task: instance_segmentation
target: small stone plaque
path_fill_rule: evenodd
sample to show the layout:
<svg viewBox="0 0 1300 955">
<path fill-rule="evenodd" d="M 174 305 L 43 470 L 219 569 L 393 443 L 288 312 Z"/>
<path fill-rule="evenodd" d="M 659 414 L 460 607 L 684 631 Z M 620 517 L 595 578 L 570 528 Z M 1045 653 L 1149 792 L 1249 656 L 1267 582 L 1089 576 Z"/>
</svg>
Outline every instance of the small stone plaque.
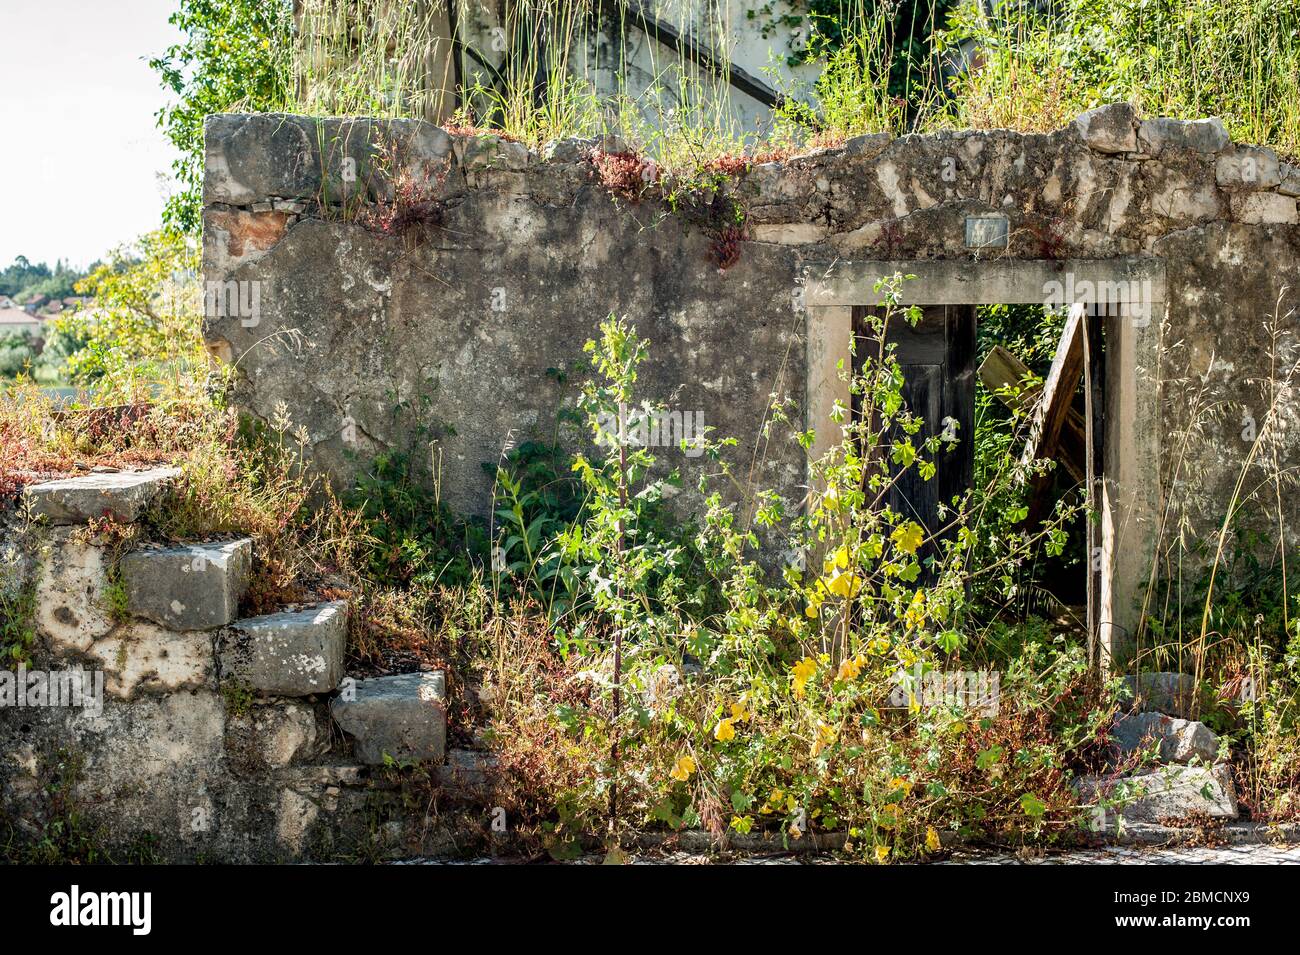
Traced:
<svg viewBox="0 0 1300 955">
<path fill-rule="evenodd" d="M 986 215 L 982 216 L 968 216 L 965 221 L 965 247 L 978 249 L 991 248 L 1007 248 L 1009 240 L 1009 220 L 1003 215 Z"/>
</svg>

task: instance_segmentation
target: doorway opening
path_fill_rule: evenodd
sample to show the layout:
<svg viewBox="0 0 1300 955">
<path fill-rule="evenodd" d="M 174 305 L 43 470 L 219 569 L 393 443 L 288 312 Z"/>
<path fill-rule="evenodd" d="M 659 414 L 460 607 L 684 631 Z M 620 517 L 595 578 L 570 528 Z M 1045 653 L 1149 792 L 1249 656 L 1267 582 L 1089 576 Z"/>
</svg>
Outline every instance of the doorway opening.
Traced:
<svg viewBox="0 0 1300 955">
<path fill-rule="evenodd" d="M 1000 488 L 988 502 L 1000 531 L 1036 534 L 1059 513 L 1069 513 L 1054 538 L 1051 553 L 1025 569 L 1010 609 L 1020 616 L 1037 615 L 1093 632 L 1086 609 L 1099 598 L 1101 563 L 1096 521 L 1090 524 L 1085 514 L 1089 473 L 1096 479 L 1102 474 L 1105 419 L 1104 336 L 1099 318 L 1083 322 L 1088 368 L 1064 347 L 1083 348 L 1083 341 L 1063 342 L 1071 316 L 1065 307 L 1018 303 L 992 305 L 971 303 L 917 306 L 920 316 L 915 326 L 895 315 L 886 328 L 886 340 L 903 375 L 903 403 L 922 425 L 911 441 L 919 449 L 931 437 L 943 437 L 933 454 L 934 474 L 926 478 L 918 468 L 898 468 L 884 501 L 892 511 L 921 525 L 928 541 L 920 555 L 923 565 L 940 554 L 941 542 L 957 533 L 956 512 L 967 491 Z M 996 481 L 997 471 L 1043 436 L 1034 416 L 1046 387 L 1069 393 L 1052 397 L 1062 407 L 1048 447 L 1035 446 L 1029 453 L 1053 461 L 1050 469 L 1009 486 Z M 878 307 L 853 306 L 854 374 L 878 344 L 872 322 L 882 316 Z M 1050 380 L 1057 361 L 1073 382 Z M 861 417 L 860 396 L 852 395 L 853 414 Z M 1091 407 L 1091 436 L 1086 422 Z M 1086 463 L 1091 446 L 1092 468 Z"/>
</svg>

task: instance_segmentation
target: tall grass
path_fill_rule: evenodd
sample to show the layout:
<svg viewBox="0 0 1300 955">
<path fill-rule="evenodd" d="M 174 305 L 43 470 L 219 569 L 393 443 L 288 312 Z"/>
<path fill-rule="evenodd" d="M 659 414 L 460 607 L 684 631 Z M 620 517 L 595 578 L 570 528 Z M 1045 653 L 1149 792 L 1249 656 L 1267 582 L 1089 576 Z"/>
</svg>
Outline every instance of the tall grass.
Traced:
<svg viewBox="0 0 1300 955">
<path fill-rule="evenodd" d="M 1117 100 L 1133 101 L 1144 114 L 1190 119 L 1213 115 L 1222 118 L 1235 140 L 1270 145 L 1292 155 L 1300 154 L 1300 8 L 1254 0 L 1066 0 L 1050 16 L 1008 3 L 997 4 L 991 16 L 979 5 L 968 5 L 955 14 L 941 42 L 950 47 L 962 39 L 978 42 L 977 69 L 956 81 L 950 106 L 932 119 L 942 123 L 1051 131 L 1081 109 Z"/>
<path fill-rule="evenodd" d="M 780 30 L 772 35 L 771 64 L 763 71 L 784 103 L 769 120 L 754 123 L 755 107 L 687 49 L 673 51 L 646 36 L 628 5 L 587 0 L 505 0 L 494 13 L 468 0 L 304 0 L 289 40 L 289 109 L 301 113 L 412 116 L 446 122 L 457 109 L 461 125 L 490 126 L 533 146 L 564 136 L 617 132 L 668 167 L 698 157 L 840 141 L 858 133 L 944 127 L 999 128 L 1050 132 L 1084 109 L 1114 100 L 1131 100 L 1147 114 L 1189 118 L 1220 115 L 1234 137 L 1300 155 L 1300 8 L 1251 0 L 1063 0 L 1048 15 L 1022 3 L 958 4 L 948 17 L 946 2 L 885 0 L 843 0 L 829 13 L 823 3 L 801 27 L 808 39 L 798 51 L 785 50 Z M 725 70 L 730 64 L 741 25 L 731 3 L 705 8 L 689 0 L 667 0 L 652 11 Z M 961 59 L 968 63 L 961 75 L 945 78 L 942 67 Z M 778 62 L 810 61 L 816 72 Z"/>
</svg>

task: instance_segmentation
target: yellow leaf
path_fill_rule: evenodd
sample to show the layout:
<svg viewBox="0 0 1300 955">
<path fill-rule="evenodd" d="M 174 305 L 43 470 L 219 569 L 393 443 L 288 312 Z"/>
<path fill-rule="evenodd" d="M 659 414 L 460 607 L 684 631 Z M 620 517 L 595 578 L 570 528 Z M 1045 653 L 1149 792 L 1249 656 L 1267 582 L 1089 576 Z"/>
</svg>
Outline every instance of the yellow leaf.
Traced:
<svg viewBox="0 0 1300 955">
<path fill-rule="evenodd" d="M 863 581 L 859 576 L 853 573 L 837 571 L 829 580 L 828 588 L 832 593 L 846 599 L 856 596 L 861 589 Z"/>
<path fill-rule="evenodd" d="M 721 742 L 726 742 L 735 738 L 735 731 L 732 719 L 723 719 L 716 726 L 714 732 L 715 739 Z"/>
<path fill-rule="evenodd" d="M 696 764 L 692 757 L 688 755 L 683 755 L 676 762 L 669 775 L 675 780 L 683 782 L 687 781 L 692 774 L 696 771 Z"/>
<path fill-rule="evenodd" d="M 932 826 L 927 828 L 925 844 L 927 851 L 932 852 L 938 851 L 941 847 L 941 843 L 939 835 L 935 828 Z"/>
<path fill-rule="evenodd" d="M 878 845 L 875 848 L 875 858 L 878 863 L 884 863 L 890 854 L 890 847 Z"/>
<path fill-rule="evenodd" d="M 836 730 L 831 725 L 819 720 L 816 727 L 816 736 L 811 751 L 811 755 L 815 757 L 826 747 L 833 743 L 836 737 Z"/>
<path fill-rule="evenodd" d="M 899 550 L 913 556 L 924 539 L 924 532 L 921 526 L 913 521 L 909 521 L 896 527 L 891 534 L 891 539 Z"/>
</svg>

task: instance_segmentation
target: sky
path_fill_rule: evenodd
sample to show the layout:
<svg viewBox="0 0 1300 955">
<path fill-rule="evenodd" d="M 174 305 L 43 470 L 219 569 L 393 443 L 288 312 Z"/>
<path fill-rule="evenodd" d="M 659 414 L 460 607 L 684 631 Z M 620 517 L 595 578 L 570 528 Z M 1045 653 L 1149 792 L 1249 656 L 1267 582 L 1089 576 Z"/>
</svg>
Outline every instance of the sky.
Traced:
<svg viewBox="0 0 1300 955">
<path fill-rule="evenodd" d="M 167 21 L 177 0 L 0 0 L 0 268 L 21 254 L 34 262 L 63 259 L 80 268 L 159 225 L 166 196 L 170 193 L 170 165 L 176 153 L 156 124 L 155 113 L 168 99 L 146 61 L 180 38 Z"/>
</svg>

